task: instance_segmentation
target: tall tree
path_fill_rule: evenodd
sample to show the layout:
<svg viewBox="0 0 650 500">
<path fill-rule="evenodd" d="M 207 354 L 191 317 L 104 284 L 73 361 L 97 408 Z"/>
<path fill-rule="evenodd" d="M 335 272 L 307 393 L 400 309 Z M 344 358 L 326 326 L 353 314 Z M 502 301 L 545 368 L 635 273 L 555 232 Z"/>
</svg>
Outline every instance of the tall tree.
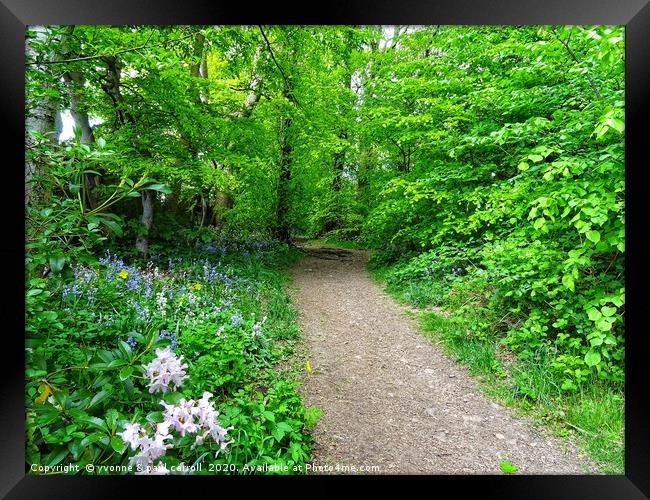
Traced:
<svg viewBox="0 0 650 500">
<path fill-rule="evenodd" d="M 41 62 L 45 59 L 56 57 L 59 44 L 54 38 L 54 34 L 52 28 L 41 26 L 32 26 L 26 39 L 26 59 L 29 66 L 27 77 L 28 89 L 26 103 L 25 142 L 27 152 L 35 145 L 34 133 L 47 135 L 53 144 L 57 142 L 55 122 L 59 107 L 58 92 L 56 88 L 56 82 L 50 74 L 47 67 Z M 25 161 L 25 207 L 29 204 L 33 197 L 32 181 L 39 169 L 37 161 L 28 154 Z"/>
</svg>

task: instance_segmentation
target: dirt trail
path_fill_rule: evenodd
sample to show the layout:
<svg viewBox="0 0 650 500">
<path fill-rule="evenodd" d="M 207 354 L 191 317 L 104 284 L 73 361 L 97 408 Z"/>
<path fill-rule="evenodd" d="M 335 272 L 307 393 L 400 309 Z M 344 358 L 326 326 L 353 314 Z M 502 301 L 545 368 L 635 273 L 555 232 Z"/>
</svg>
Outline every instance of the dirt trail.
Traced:
<svg viewBox="0 0 650 500">
<path fill-rule="evenodd" d="M 518 466 L 520 474 L 570 474 L 595 473 L 594 467 L 570 445 L 565 451 L 560 443 L 546 436 L 526 419 L 514 418 L 507 409 L 491 401 L 480 393 L 477 383 L 455 362 L 445 356 L 418 332 L 416 321 L 404 315 L 405 308 L 397 304 L 371 280 L 366 269 L 366 252 L 322 247 L 303 247 L 311 253 L 293 269 L 297 290 L 296 299 L 302 328 L 307 338 L 312 374 L 306 376 L 302 390 L 307 405 L 316 404 L 324 412 L 315 430 L 316 445 L 312 464 L 324 466 L 378 466 L 374 473 L 500 474 L 499 462 L 506 458 Z"/>
</svg>

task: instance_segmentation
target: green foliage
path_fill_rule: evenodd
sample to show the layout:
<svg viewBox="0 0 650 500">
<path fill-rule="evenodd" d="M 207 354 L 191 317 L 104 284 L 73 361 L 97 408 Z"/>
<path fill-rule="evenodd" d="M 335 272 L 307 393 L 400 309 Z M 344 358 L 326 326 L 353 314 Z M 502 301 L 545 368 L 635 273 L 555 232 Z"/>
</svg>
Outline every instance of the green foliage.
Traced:
<svg viewBox="0 0 650 500">
<path fill-rule="evenodd" d="M 398 290 L 418 305 L 461 306 L 454 297 L 465 296 L 472 307 L 485 308 L 486 323 L 477 329 L 477 334 L 497 337 L 524 359 L 546 344 L 554 347 L 552 370 L 563 377 L 562 388 L 571 392 L 589 380 L 598 379 L 619 384 L 623 381 L 624 275 L 623 64 L 612 54 L 623 54 L 622 29 L 607 27 L 544 28 L 530 27 L 522 30 L 477 28 L 471 47 L 464 40 L 461 28 L 445 28 L 438 33 L 447 56 L 433 58 L 430 69 L 423 68 L 424 59 L 409 59 L 405 48 L 403 65 L 407 74 L 394 84 L 404 92 L 417 80 L 415 68 L 445 76 L 448 89 L 420 93 L 420 100 L 447 95 L 436 111 L 449 121 L 461 112 L 448 107 L 455 102 L 466 102 L 461 114 L 472 119 L 447 128 L 439 140 L 421 145 L 412 169 L 388 179 L 381 177 L 378 199 L 365 224 L 365 237 L 388 257 L 375 256 L 376 265 L 401 259 L 386 276 L 389 288 Z M 413 257 L 419 247 L 426 252 Z M 390 94 L 378 93 L 384 101 Z M 423 108 L 416 116 L 427 116 Z"/>
<path fill-rule="evenodd" d="M 499 465 L 502 472 L 506 474 L 514 474 L 518 471 L 518 467 L 508 460 L 502 460 Z"/>
<path fill-rule="evenodd" d="M 26 269 L 29 276 L 38 269 L 60 274 L 68 261 L 88 261 L 88 254 L 108 239 L 108 235 L 122 236 L 122 217 L 106 211 L 121 200 L 140 196 L 143 189 L 166 192 L 168 187 L 144 176 L 135 182 L 126 176 L 114 184 L 107 183 L 101 186 L 100 195 L 93 206 L 89 206 L 85 177 L 89 175 L 100 175 L 94 168 L 101 162 L 111 161 L 114 151 L 107 149 L 105 140 L 99 140 L 94 148 L 78 143 L 64 147 L 55 147 L 43 141 L 37 143 L 29 153 L 30 160 L 43 163 L 43 174 L 35 176 L 34 181 L 43 193 L 43 200 L 38 206 L 28 205 L 26 213 L 27 238 L 26 245 Z"/>
</svg>

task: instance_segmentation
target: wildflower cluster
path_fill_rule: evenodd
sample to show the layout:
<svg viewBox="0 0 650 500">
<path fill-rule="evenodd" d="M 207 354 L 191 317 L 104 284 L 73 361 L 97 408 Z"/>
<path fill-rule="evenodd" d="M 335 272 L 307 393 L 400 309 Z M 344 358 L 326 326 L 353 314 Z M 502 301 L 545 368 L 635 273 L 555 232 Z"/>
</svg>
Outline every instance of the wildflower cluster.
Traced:
<svg viewBox="0 0 650 500">
<path fill-rule="evenodd" d="M 64 301 L 75 300 L 81 297 L 85 293 L 88 303 L 93 303 L 96 290 L 92 285 L 92 281 L 97 277 L 97 273 L 91 269 L 80 265 L 73 266 L 74 281 L 65 285 L 62 290 L 62 297 Z"/>
<path fill-rule="evenodd" d="M 181 399 L 177 405 L 169 405 L 161 401 L 161 403 L 165 408 L 164 416 L 165 422 L 172 426 L 182 437 L 187 433 L 196 433 L 195 441 L 195 445 L 202 445 L 206 439 L 211 439 L 215 442 L 220 443 L 220 451 L 226 450 L 227 445 L 232 443 L 227 441 L 227 433 L 232 427 L 224 428 L 220 425 L 217 418 L 219 414 L 215 409 L 210 399 L 213 395 L 209 392 L 205 391 L 200 399 L 196 401 L 192 400 Z"/>
<path fill-rule="evenodd" d="M 152 438 L 148 433 L 147 429 L 143 428 L 139 423 L 129 423 L 125 424 L 124 431 L 116 433 L 133 450 L 138 450 L 138 453 L 131 457 L 129 461 L 131 466 L 136 466 L 139 473 L 149 470 L 153 464 L 154 460 L 161 458 L 172 445 L 165 442 L 173 438 L 169 433 L 170 423 L 163 422 L 155 425 L 156 429 Z"/>
<path fill-rule="evenodd" d="M 240 233 L 231 232 L 227 234 L 223 233 L 212 242 L 206 243 L 197 242 L 196 246 L 207 253 L 224 255 L 229 254 L 241 254 L 246 257 L 254 253 L 268 252 L 279 245 L 279 240 L 271 238 L 265 235 L 261 234 L 238 232 Z"/>
<path fill-rule="evenodd" d="M 221 282 L 227 287 L 233 286 L 234 280 L 225 273 L 220 271 L 219 266 L 211 263 L 207 260 L 205 260 L 202 267 L 203 271 L 202 277 L 206 282 L 211 283 L 216 283 Z"/>
<path fill-rule="evenodd" d="M 150 379 L 148 386 L 151 393 L 162 391 L 163 393 L 170 390 L 172 381 L 177 389 L 179 388 L 187 377 L 186 370 L 188 364 L 182 363 L 183 355 L 177 357 L 170 347 L 166 348 L 156 350 L 156 358 L 148 364 L 144 366 L 145 372 Z"/>
<path fill-rule="evenodd" d="M 137 346 L 138 342 L 132 335 L 129 335 L 126 339 L 122 338 L 119 338 L 119 340 L 121 340 L 128 344 L 131 349 L 133 349 Z"/>
<path fill-rule="evenodd" d="M 177 337 L 175 333 L 164 330 L 161 330 L 158 336 L 159 341 L 160 340 L 165 339 L 170 340 L 170 349 L 175 350 L 178 344 Z"/>
<path fill-rule="evenodd" d="M 231 323 L 233 327 L 238 327 L 241 323 L 243 319 L 243 316 L 239 314 L 236 314 L 231 316 Z"/>
<path fill-rule="evenodd" d="M 183 398 L 176 404 L 168 404 L 161 399 L 160 403 L 165 409 L 162 422 L 150 424 L 147 429 L 138 423 L 126 423 L 122 432 L 115 433 L 133 450 L 138 452 L 129 459 L 130 465 L 136 467 L 139 474 L 148 473 L 165 474 L 169 472 L 165 464 L 159 463 L 154 465 L 155 461 L 163 457 L 169 449 L 173 448 L 171 431 L 175 431 L 181 438 L 188 434 L 195 434 L 194 446 L 200 445 L 210 439 L 221 446 L 215 454 L 215 458 L 231 444 L 226 433 L 234 427 L 223 428 L 218 421 L 219 412 L 214 407 L 210 399 L 213 395 L 206 391 L 199 400 L 187 400 Z"/>
<path fill-rule="evenodd" d="M 69 283 L 63 287 L 62 296 L 64 300 L 72 297 L 77 298 L 80 294 L 79 286 L 75 283 Z"/>
<path fill-rule="evenodd" d="M 268 316 L 264 316 L 261 321 L 256 322 L 253 326 L 253 328 L 252 335 L 255 337 L 260 336 L 262 331 L 262 326 L 266 321 Z"/>
</svg>

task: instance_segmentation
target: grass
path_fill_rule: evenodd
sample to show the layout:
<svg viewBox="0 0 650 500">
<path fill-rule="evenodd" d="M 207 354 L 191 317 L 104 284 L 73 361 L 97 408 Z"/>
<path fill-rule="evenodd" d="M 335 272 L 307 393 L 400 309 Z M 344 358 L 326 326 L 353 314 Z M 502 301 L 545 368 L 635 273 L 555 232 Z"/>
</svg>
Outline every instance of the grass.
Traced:
<svg viewBox="0 0 650 500">
<path fill-rule="evenodd" d="M 562 438 L 573 437 L 577 446 L 592 458 L 602 472 L 609 474 L 624 474 L 624 399 L 620 389 L 599 382 L 585 385 L 579 393 L 567 394 L 560 389 L 559 382 L 550 367 L 552 357 L 547 348 L 540 349 L 529 358 L 524 360 L 516 358 L 512 353 L 507 353 L 498 340 L 492 337 L 480 337 L 471 333 L 471 313 L 466 310 L 457 316 L 452 314 L 448 316 L 426 311 L 418 313 L 423 334 L 435 344 L 440 344 L 447 353 L 467 367 L 469 373 L 479 379 L 484 393 L 519 413 L 531 416 L 535 422 L 544 426 L 557 436 Z M 425 283 L 413 282 L 402 286 L 388 285 L 385 290 L 399 302 L 421 307 L 431 304 L 431 290 L 427 291 Z M 375 280 L 385 285 L 387 268 L 371 269 L 371 274 Z"/>
</svg>

